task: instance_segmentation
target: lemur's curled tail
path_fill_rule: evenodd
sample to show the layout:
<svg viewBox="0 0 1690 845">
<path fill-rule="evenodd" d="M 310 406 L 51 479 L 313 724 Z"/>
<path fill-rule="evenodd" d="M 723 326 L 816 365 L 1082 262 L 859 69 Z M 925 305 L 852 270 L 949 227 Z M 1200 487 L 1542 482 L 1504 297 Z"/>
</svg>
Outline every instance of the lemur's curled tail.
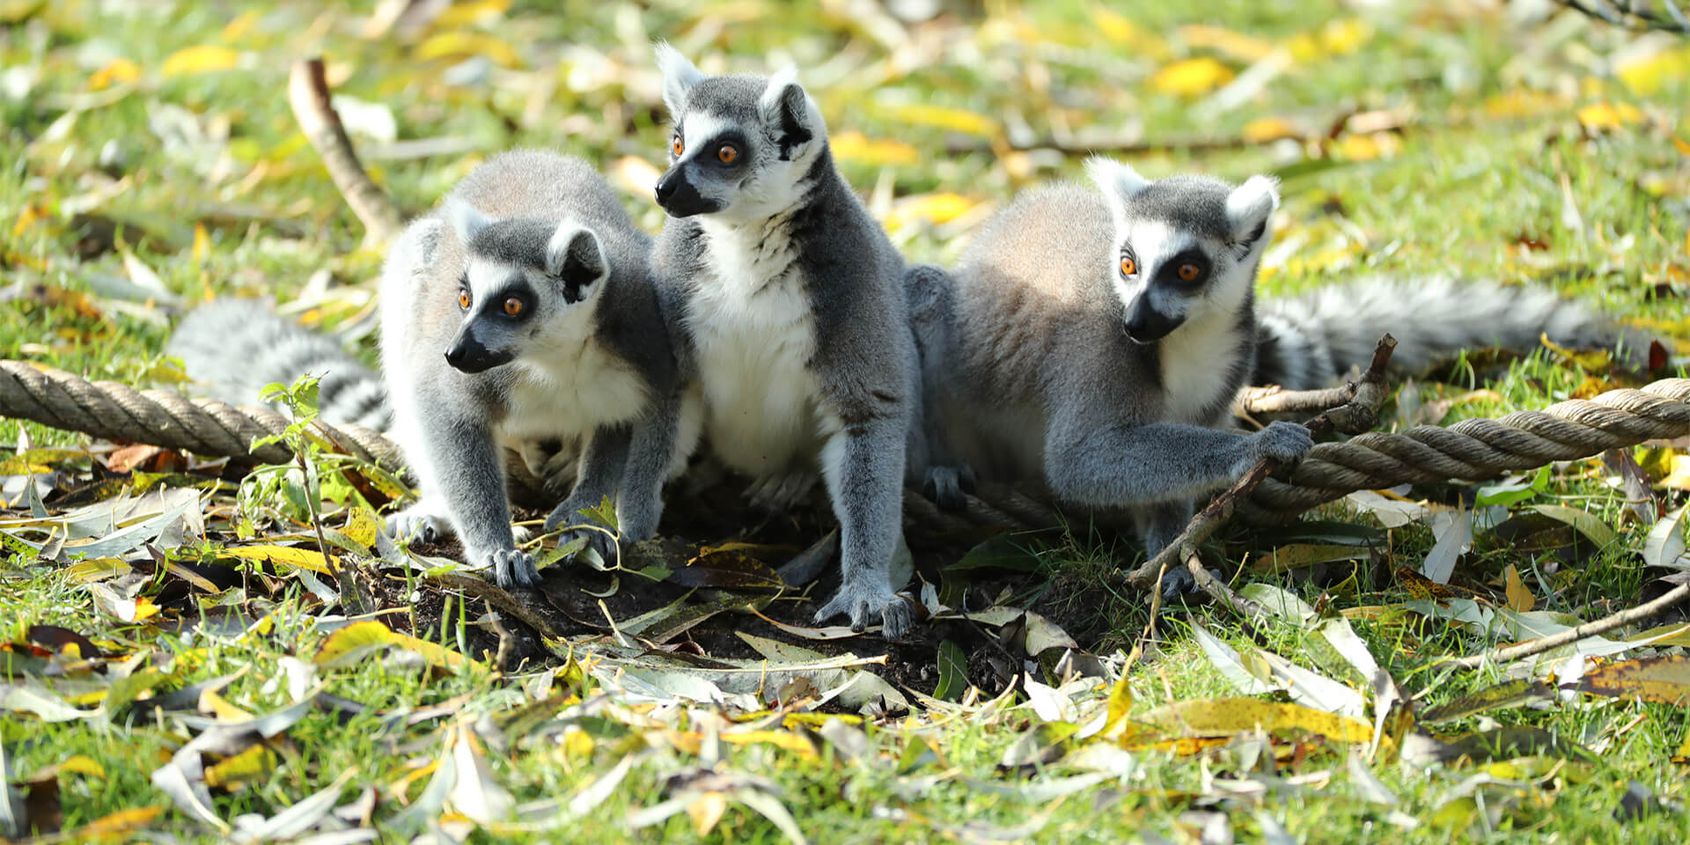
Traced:
<svg viewBox="0 0 1690 845">
<path fill-rule="evenodd" d="M 264 386 L 274 383 L 290 384 L 305 373 L 319 376 L 319 404 L 322 420 L 335 425 L 354 424 L 385 431 L 391 422 L 391 413 L 381 377 L 341 347 L 336 340 L 276 313 L 267 301 L 255 299 L 224 299 L 199 307 L 182 319 L 165 351 L 180 358 L 203 394 L 233 404 L 256 403 Z"/>
<path fill-rule="evenodd" d="M 1389 331 L 1400 342 L 1391 361 L 1393 371 L 1417 375 L 1469 348 L 1500 348 L 1524 355 L 1539 347 L 1542 335 L 1564 347 L 1618 349 L 1619 360 L 1637 370 L 1647 369 L 1650 338 L 1544 287 L 1442 278 L 1405 279 L 1370 277 L 1347 284 L 1313 290 L 1301 296 L 1263 301 L 1259 306 L 1257 361 L 1252 384 L 1278 384 L 1295 390 L 1330 386 L 1354 366 L 1365 366 L 1380 336 Z"/>
</svg>

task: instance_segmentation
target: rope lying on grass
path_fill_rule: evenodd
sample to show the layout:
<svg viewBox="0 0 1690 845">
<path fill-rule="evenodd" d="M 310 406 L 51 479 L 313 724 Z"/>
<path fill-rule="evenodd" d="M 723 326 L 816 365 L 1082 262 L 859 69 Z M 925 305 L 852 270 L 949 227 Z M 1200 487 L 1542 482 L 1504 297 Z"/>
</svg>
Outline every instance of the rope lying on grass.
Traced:
<svg viewBox="0 0 1690 845">
<path fill-rule="evenodd" d="M 1595 456 L 1608 449 L 1690 434 L 1690 379 L 1660 379 L 1640 389 L 1613 389 L 1591 399 L 1562 401 L 1539 411 L 1519 411 L 1497 419 L 1467 419 L 1448 428 L 1422 425 L 1399 433 L 1368 432 L 1343 442 L 1319 443 L 1287 477 L 1266 479 L 1241 505 L 1243 516 L 1260 521 L 1283 520 L 1354 491 L 1383 488 L 1411 482 L 1476 481 L 1553 462 Z M 147 443 L 212 456 L 281 463 L 291 460 L 291 452 L 280 442 L 249 451 L 252 439 L 281 432 L 289 422 L 282 414 L 264 407 L 237 408 L 215 400 L 191 400 L 169 390 L 139 390 L 114 382 L 90 382 L 70 373 L 25 362 L 0 360 L 0 416 L 25 419 L 110 440 Z M 934 532 L 1040 528 L 1058 525 L 1057 512 L 1035 494 L 1005 485 L 982 484 L 964 510 L 946 513 L 915 492 L 905 492 L 908 514 L 930 525 Z M 377 431 L 355 426 L 340 428 L 318 422 L 315 431 L 345 454 L 402 472 L 404 463 L 396 446 Z M 533 480 L 512 476 L 520 486 Z"/>
</svg>

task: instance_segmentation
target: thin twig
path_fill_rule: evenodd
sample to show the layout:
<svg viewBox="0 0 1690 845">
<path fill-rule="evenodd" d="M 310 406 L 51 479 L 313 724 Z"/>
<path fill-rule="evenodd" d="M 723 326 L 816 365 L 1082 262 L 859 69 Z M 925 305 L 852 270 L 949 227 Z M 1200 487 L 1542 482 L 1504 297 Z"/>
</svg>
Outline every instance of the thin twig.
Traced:
<svg viewBox="0 0 1690 845">
<path fill-rule="evenodd" d="M 1596 636 L 1629 624 L 1651 618 L 1690 598 L 1690 582 L 1678 586 L 1649 602 L 1576 627 L 1566 631 L 1504 647 L 1490 649 L 1480 654 L 1444 661 L 1441 666 L 1472 670 L 1487 663 L 1504 663 L 1540 654 L 1591 636 Z"/>
<path fill-rule="evenodd" d="M 1251 419 L 1301 414 L 1319 414 L 1354 400 L 1357 387 L 1354 381 L 1338 387 L 1310 390 L 1291 390 L 1275 385 L 1250 387 L 1241 392 L 1233 407 L 1234 415 Z"/>
<path fill-rule="evenodd" d="M 1265 457 L 1251 467 L 1241 478 L 1197 513 L 1179 536 L 1149 560 L 1124 576 L 1127 585 L 1141 589 L 1160 589 L 1160 574 L 1172 566 L 1186 564 L 1197 578 L 1199 588 L 1216 600 L 1236 608 L 1243 607 L 1238 596 L 1202 569 L 1201 565 L 1191 566 L 1187 562 L 1197 557 L 1199 547 L 1231 518 L 1239 501 L 1281 466 L 1280 461 Z M 1336 427 L 1347 431 L 1371 427 L 1385 396 L 1385 370 L 1398 342 L 1388 333 L 1377 344 L 1372 360 L 1349 403 L 1322 414 L 1305 424 L 1317 434 Z"/>
<path fill-rule="evenodd" d="M 341 119 L 333 107 L 322 58 L 312 58 L 294 63 L 290 76 L 289 101 L 298 124 L 322 160 L 337 188 L 366 229 L 369 239 L 376 243 L 386 243 L 402 230 L 402 218 L 385 192 L 372 181 L 359 161 Z"/>
</svg>

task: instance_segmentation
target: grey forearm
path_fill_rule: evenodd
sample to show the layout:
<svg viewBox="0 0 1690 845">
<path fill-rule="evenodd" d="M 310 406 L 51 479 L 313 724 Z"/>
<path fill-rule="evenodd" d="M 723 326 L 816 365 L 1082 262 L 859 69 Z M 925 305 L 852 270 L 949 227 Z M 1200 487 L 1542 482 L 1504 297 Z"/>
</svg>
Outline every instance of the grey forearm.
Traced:
<svg viewBox="0 0 1690 845">
<path fill-rule="evenodd" d="M 682 397 L 677 389 L 673 394 L 659 401 L 652 409 L 648 417 L 634 426 L 622 476 L 618 499 L 618 516 L 623 535 L 632 540 L 644 540 L 655 534 L 662 510 L 662 489 L 676 449 L 680 422 Z"/>
<path fill-rule="evenodd" d="M 429 448 L 436 453 L 433 462 L 442 494 L 466 551 L 472 556 L 498 549 L 514 548 L 504 475 L 499 453 L 489 429 L 479 422 L 460 419 L 427 419 L 423 425 Z"/>
<path fill-rule="evenodd" d="M 1134 426 L 1110 425 L 1067 438 L 1056 432 L 1047 446 L 1045 475 L 1055 495 L 1076 503 L 1100 507 L 1152 503 L 1193 498 L 1235 480 L 1255 457 L 1247 437 L 1236 432 L 1182 424 L 1160 423 Z"/>
<path fill-rule="evenodd" d="M 901 487 L 904 471 L 905 419 L 877 418 L 838 435 L 840 453 L 835 471 L 828 473 L 827 479 L 841 525 L 842 562 L 843 576 L 847 582 L 883 576 L 896 549 L 901 529 Z"/>
</svg>

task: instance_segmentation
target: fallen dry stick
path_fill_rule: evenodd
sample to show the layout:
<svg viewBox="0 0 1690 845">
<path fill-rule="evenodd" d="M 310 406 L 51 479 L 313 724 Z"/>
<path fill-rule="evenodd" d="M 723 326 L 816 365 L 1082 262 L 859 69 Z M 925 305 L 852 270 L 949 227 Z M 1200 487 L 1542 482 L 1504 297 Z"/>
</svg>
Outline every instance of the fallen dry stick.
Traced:
<svg viewBox="0 0 1690 845">
<path fill-rule="evenodd" d="M 1690 598 L 1690 583 L 1679 585 L 1650 602 L 1575 627 L 1566 631 L 1504 647 L 1494 648 L 1476 655 L 1445 661 L 1439 665 L 1463 669 L 1473 669 L 1488 663 L 1504 663 L 1540 654 L 1587 637 L 1596 636 L 1626 625 L 1648 619 Z"/>
<path fill-rule="evenodd" d="M 1199 590 L 1246 617 L 1260 617 L 1266 611 L 1236 593 L 1202 567 L 1198 551 L 1200 546 L 1231 518 L 1239 501 L 1280 467 L 1278 461 L 1265 458 L 1258 462 L 1227 490 L 1220 494 L 1194 516 L 1180 535 L 1160 552 L 1125 576 L 1127 585 L 1140 589 L 1160 589 L 1160 574 L 1167 568 L 1183 565 L 1191 572 Z M 1334 428 L 1346 431 L 1366 430 L 1376 423 L 1378 409 L 1386 395 L 1385 370 L 1398 342 L 1388 333 L 1377 344 L 1372 360 L 1361 381 L 1355 384 L 1352 397 L 1346 404 L 1327 411 L 1306 424 L 1316 435 Z"/>
<path fill-rule="evenodd" d="M 296 62 L 292 67 L 289 85 L 289 101 L 298 124 L 323 161 L 335 185 L 366 229 L 370 241 L 379 244 L 388 242 L 402 230 L 402 217 L 383 190 L 372 181 L 360 163 L 338 114 L 333 107 L 322 58 L 312 58 Z"/>
</svg>

